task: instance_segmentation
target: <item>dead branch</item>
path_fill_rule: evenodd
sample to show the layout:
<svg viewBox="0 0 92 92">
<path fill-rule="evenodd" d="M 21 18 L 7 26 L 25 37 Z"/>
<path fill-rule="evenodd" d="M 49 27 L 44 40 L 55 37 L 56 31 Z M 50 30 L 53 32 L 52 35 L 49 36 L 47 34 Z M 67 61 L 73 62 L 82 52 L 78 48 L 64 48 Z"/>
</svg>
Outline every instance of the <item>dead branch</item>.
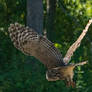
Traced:
<svg viewBox="0 0 92 92">
<path fill-rule="evenodd" d="M 71 45 L 66 54 L 64 58 L 65 59 L 63 59 L 66 64 L 70 61 L 72 56 L 73 56 L 73 54 L 80 45 L 82 40 L 86 34 L 90 25 L 91 25 L 92 21 L 92 19 L 90 20 L 89 21 L 86 26 L 85 28 L 77 40 Z"/>
</svg>

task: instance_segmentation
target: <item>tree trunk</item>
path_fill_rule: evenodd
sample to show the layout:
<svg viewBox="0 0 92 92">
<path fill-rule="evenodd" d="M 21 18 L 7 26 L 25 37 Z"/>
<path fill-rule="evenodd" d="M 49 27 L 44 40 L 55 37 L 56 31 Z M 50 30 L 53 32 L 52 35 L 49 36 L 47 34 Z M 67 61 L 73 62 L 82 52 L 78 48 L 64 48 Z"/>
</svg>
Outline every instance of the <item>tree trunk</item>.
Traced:
<svg viewBox="0 0 92 92">
<path fill-rule="evenodd" d="M 40 34 L 42 34 L 43 26 L 43 7 L 42 0 L 27 0 L 27 27 L 28 25 L 31 29 L 32 28 Z"/>
<path fill-rule="evenodd" d="M 31 29 L 32 28 L 37 32 L 39 33 L 37 34 L 42 34 L 43 26 L 43 5 L 42 0 L 27 0 L 27 19 L 26 17 L 27 21 L 26 19 L 27 23 L 27 27 L 28 25 Z M 28 61 L 29 63 L 27 64 L 31 63 L 30 64 L 34 66 L 37 62 L 36 61 L 38 60 L 32 59 L 31 58 L 31 62 L 30 62 L 29 61 L 29 59 L 28 57 L 27 63 Z M 38 67 L 34 67 L 34 71 L 35 69 L 36 68 Z"/>
<path fill-rule="evenodd" d="M 55 32 L 54 28 L 55 24 L 54 26 L 55 19 L 55 15 L 56 7 L 56 0 L 47 0 L 47 24 L 46 22 L 47 28 L 47 37 L 52 41 L 56 39 L 54 39 L 55 37 Z"/>
</svg>

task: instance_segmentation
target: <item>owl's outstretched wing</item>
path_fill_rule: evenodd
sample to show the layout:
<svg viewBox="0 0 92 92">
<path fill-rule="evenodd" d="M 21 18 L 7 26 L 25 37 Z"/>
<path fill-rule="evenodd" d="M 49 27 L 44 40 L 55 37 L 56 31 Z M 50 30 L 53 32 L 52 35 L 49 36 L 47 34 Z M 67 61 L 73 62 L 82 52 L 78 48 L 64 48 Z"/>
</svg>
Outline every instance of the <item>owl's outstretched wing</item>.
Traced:
<svg viewBox="0 0 92 92">
<path fill-rule="evenodd" d="M 62 56 L 58 49 L 54 47 L 53 43 L 48 40 L 48 39 L 43 37 L 43 36 L 36 34 L 38 33 L 33 30 L 33 29 L 26 27 L 22 26 L 21 24 L 15 23 L 16 24 L 11 24 L 8 30 L 9 30 L 11 40 L 13 41 L 15 47 L 22 51 L 24 53 L 28 55 L 34 56 L 35 57 L 41 61 L 46 67 L 47 65 L 47 68 L 53 68 L 59 66 L 64 66 L 64 64 Z"/>
</svg>

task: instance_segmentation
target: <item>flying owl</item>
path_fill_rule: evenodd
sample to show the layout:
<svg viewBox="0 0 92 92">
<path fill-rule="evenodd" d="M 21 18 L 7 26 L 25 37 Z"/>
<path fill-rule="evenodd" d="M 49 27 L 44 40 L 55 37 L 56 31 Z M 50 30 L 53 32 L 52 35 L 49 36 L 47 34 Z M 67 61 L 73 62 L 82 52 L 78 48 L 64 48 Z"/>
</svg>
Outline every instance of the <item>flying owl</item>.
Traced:
<svg viewBox="0 0 92 92">
<path fill-rule="evenodd" d="M 46 79 L 49 81 L 64 80 L 65 80 L 67 85 L 70 86 L 74 87 L 75 85 L 74 81 L 73 80 L 73 74 L 74 76 L 73 69 L 79 64 L 65 64 L 65 62 L 64 62 L 61 54 L 59 50 L 55 47 L 53 43 L 43 36 L 38 34 L 36 31 L 28 27 L 26 27 L 18 23 L 14 23 L 16 24 L 10 24 L 10 26 L 8 30 L 9 30 L 10 37 L 15 47 L 21 51 L 25 54 L 28 55 L 33 56 L 41 61 L 47 68 L 46 75 Z"/>
</svg>

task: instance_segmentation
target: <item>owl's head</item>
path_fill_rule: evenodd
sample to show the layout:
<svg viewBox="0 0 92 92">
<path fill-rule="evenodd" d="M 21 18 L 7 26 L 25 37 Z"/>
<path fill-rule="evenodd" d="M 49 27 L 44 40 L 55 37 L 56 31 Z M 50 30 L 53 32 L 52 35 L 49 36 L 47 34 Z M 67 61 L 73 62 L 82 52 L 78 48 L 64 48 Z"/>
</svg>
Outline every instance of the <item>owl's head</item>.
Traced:
<svg viewBox="0 0 92 92">
<path fill-rule="evenodd" d="M 60 67 L 49 69 L 46 73 L 46 79 L 49 81 L 54 81 L 61 80 L 65 80 L 67 86 L 71 86 L 74 87 L 75 85 L 75 83 L 73 81 L 73 77 L 74 73 L 73 72 L 74 66 L 72 65 L 67 66 Z"/>
<path fill-rule="evenodd" d="M 46 73 L 46 79 L 49 81 L 53 81 L 60 80 L 60 75 L 61 77 L 60 71 L 56 68 L 51 68 L 53 69 L 49 69 Z"/>
</svg>

